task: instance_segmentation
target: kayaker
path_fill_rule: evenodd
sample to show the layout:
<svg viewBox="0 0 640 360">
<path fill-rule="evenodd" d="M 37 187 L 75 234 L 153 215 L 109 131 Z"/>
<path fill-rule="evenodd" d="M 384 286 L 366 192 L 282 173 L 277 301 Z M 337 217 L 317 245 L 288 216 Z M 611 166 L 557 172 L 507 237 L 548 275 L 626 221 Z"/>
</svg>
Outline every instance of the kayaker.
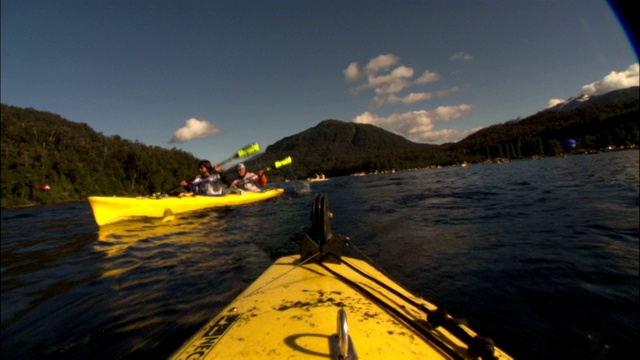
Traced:
<svg viewBox="0 0 640 360">
<path fill-rule="evenodd" d="M 258 176 L 254 173 L 248 171 L 243 163 L 238 163 L 236 167 L 238 178 L 231 183 L 230 187 L 237 188 L 249 191 L 257 192 L 261 192 L 261 189 L 257 186 L 259 180 Z"/>
<path fill-rule="evenodd" d="M 229 183 L 225 175 L 218 164 L 214 166 L 207 160 L 203 160 L 199 162 L 198 166 L 200 174 L 190 183 L 185 180 L 181 180 L 180 184 L 186 191 L 191 192 L 196 195 L 221 195 L 223 192 L 223 185 L 228 185 Z"/>
<path fill-rule="evenodd" d="M 267 185 L 268 179 L 263 169 L 259 169 L 258 172 L 258 182 L 257 180 L 258 185 L 263 187 Z"/>
</svg>

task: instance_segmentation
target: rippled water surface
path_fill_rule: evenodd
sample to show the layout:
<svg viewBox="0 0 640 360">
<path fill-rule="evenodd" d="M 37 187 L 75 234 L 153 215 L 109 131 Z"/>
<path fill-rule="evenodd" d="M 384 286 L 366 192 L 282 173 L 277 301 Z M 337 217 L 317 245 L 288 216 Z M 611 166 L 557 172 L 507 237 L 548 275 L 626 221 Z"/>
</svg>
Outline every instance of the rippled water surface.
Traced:
<svg viewBox="0 0 640 360">
<path fill-rule="evenodd" d="M 97 228 L 87 203 L 3 210 L 1 226 L 1 267 L 2 285 L 1 320 L 2 359 L 115 359 L 139 357 L 166 358 L 279 257 L 299 251 L 289 239 L 310 227 L 309 215 L 314 193 L 327 193 L 333 215 L 332 232 L 349 236 L 359 251 L 345 249 L 346 255 L 367 259 L 411 291 L 444 308 L 455 317 L 466 319 L 474 330 L 493 339 L 497 345 L 519 359 L 619 359 L 625 354 L 638 354 L 639 322 L 639 151 L 626 151 L 596 155 L 511 162 L 506 164 L 443 168 L 358 177 L 339 177 L 323 183 L 282 182 L 286 195 L 263 203 L 197 212 L 179 216 L 173 222 L 138 220 Z"/>
</svg>

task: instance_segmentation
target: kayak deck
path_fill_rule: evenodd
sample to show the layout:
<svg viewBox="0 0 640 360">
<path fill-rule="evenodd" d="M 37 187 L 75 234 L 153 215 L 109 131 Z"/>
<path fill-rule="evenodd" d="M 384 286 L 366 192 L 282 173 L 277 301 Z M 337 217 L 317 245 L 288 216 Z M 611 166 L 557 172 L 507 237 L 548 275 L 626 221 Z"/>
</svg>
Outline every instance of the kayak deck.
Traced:
<svg viewBox="0 0 640 360">
<path fill-rule="evenodd" d="M 280 258 L 246 289 L 172 355 L 171 359 L 209 359 L 220 358 L 243 359 L 280 359 L 313 357 L 339 359 L 479 359 L 513 359 L 494 345 L 492 340 L 480 336 L 440 308 L 413 295 L 365 261 L 342 256 L 342 246 L 351 242 L 347 237 L 332 234 L 329 223 L 333 216 L 328 210 L 328 201 L 325 196 L 316 195 L 311 212 L 312 227 L 306 234 L 294 239 L 300 246 L 300 254 Z"/>
<path fill-rule="evenodd" d="M 147 217 L 170 219 L 176 214 L 191 211 L 215 207 L 242 205 L 261 201 L 281 195 L 285 190 L 281 188 L 267 189 L 260 192 L 248 192 L 228 193 L 221 196 L 203 196 L 167 197 L 158 198 L 152 197 L 119 197 L 89 196 L 88 200 L 93 212 L 96 223 L 100 226 L 111 223 L 134 218 Z"/>
<path fill-rule="evenodd" d="M 322 264 L 312 261 L 302 265 L 298 254 L 279 259 L 240 295 L 175 353 L 171 359 L 262 358 L 332 357 L 331 339 L 338 334 L 338 311 L 344 308 L 353 352 L 361 359 L 385 358 L 402 359 L 449 359 L 453 358 L 472 359 L 478 358 L 468 354 L 467 345 L 442 327 L 432 328 L 427 323 L 425 313 L 414 306 L 413 302 L 422 304 L 433 311 L 436 306 L 414 296 L 364 261 L 345 257 L 342 264 Z M 494 354 L 500 359 L 511 359 L 497 348 Z M 366 290 L 366 295 L 354 288 L 352 282 Z M 476 335 L 471 329 L 466 329 L 470 337 Z"/>
</svg>

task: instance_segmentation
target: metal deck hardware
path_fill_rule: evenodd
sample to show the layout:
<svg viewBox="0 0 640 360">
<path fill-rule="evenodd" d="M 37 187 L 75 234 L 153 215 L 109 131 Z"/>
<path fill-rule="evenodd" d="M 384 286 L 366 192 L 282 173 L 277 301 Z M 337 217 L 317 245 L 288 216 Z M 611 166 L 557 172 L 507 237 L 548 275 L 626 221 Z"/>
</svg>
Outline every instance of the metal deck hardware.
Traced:
<svg viewBox="0 0 640 360">
<path fill-rule="evenodd" d="M 330 338 L 331 358 L 337 360 L 357 360 L 358 358 L 350 336 L 348 334 L 348 327 L 346 311 L 342 308 L 338 311 L 337 320 L 337 333 L 332 335 Z"/>
</svg>

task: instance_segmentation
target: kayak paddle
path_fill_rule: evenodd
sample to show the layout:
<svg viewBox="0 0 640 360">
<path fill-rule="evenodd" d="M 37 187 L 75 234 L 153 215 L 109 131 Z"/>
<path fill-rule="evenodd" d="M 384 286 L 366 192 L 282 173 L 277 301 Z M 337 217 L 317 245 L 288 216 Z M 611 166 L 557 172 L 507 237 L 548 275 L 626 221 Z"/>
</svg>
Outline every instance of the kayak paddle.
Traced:
<svg viewBox="0 0 640 360">
<path fill-rule="evenodd" d="M 250 144 L 238 151 L 232 156 L 229 158 L 217 164 L 220 166 L 234 160 L 235 159 L 251 155 L 259 151 L 260 151 L 260 147 L 258 143 L 253 143 L 255 144 Z"/>
<path fill-rule="evenodd" d="M 274 164 L 275 168 L 278 169 L 284 166 L 286 166 L 292 164 L 292 160 L 290 156 L 287 157 L 279 161 L 275 161 Z M 266 171 L 270 171 L 271 169 L 272 168 L 268 167 L 267 166 Z"/>
</svg>

